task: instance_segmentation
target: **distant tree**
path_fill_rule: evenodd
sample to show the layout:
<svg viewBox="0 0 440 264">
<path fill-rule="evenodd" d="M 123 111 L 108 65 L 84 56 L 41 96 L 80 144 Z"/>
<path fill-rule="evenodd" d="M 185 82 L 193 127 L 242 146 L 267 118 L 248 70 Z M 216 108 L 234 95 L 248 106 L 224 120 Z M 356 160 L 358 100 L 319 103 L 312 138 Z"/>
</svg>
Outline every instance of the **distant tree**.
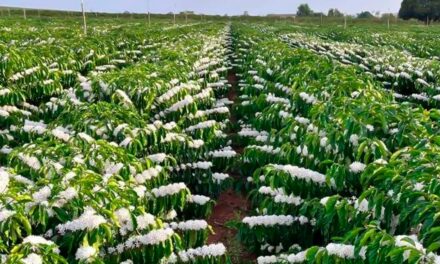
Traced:
<svg viewBox="0 0 440 264">
<path fill-rule="evenodd" d="M 364 11 L 360 13 L 357 15 L 357 18 L 361 18 L 365 19 L 366 18 L 371 18 L 375 16 L 370 12 L 368 11 Z"/>
<path fill-rule="evenodd" d="M 310 8 L 308 4 L 302 4 L 298 6 L 297 15 L 298 16 L 310 16 L 314 13 L 312 9 Z"/>
<path fill-rule="evenodd" d="M 313 12 L 312 15 L 312 16 L 317 17 L 324 16 L 326 15 L 322 12 L 315 12 L 317 13 Z"/>
<path fill-rule="evenodd" d="M 392 19 L 396 18 L 396 15 L 392 13 L 383 13 L 382 15 L 381 13 L 381 18 L 384 19 L 390 18 Z"/>
<path fill-rule="evenodd" d="M 403 0 L 399 12 L 399 17 L 406 20 L 413 18 L 429 23 L 430 19 L 434 21 L 440 20 L 440 0 Z"/>
<path fill-rule="evenodd" d="M 342 17 L 343 15 L 343 13 L 339 11 L 339 10 L 335 8 L 331 8 L 330 10 L 329 8 L 328 15 L 330 17 Z"/>
</svg>

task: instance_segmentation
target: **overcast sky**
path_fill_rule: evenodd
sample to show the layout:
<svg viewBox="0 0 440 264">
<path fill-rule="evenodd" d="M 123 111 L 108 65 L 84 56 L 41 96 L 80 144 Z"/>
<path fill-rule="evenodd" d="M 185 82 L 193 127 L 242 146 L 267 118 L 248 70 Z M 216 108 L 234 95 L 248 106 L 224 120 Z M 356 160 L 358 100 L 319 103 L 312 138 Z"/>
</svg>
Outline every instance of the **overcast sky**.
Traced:
<svg viewBox="0 0 440 264">
<path fill-rule="evenodd" d="M 232 15 L 241 14 L 246 10 L 252 15 L 265 15 L 269 13 L 295 13 L 298 5 L 302 3 L 308 3 L 314 11 L 322 11 L 326 13 L 329 8 L 335 7 L 344 12 L 350 14 L 355 14 L 365 10 L 370 11 L 392 12 L 394 13 L 398 12 L 402 0 L 121 0 L 84 0 L 87 11 L 121 12 L 125 11 L 136 12 L 147 12 L 149 6 L 150 11 L 154 13 L 164 13 L 176 11 L 192 10 L 198 13 L 213 14 L 227 14 Z M 0 6 L 9 6 L 52 9 L 75 10 L 80 10 L 80 0 L 0 0 Z"/>
</svg>

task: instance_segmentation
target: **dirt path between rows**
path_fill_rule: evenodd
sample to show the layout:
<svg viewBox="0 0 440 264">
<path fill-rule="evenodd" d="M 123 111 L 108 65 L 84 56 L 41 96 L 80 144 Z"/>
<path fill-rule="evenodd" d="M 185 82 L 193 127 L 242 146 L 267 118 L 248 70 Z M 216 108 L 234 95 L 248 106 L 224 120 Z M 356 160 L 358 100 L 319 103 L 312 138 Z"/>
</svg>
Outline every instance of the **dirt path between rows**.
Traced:
<svg viewBox="0 0 440 264">
<path fill-rule="evenodd" d="M 231 258 L 233 264 L 254 263 L 256 262 L 256 256 L 246 250 L 240 243 L 237 238 L 237 231 L 227 227 L 227 223 L 232 220 L 238 221 L 243 219 L 247 214 L 250 208 L 250 205 L 245 195 L 232 189 L 230 189 L 221 193 L 214 208 L 213 212 L 207 222 L 213 227 L 215 234 L 210 235 L 208 239 L 208 243 L 223 243 L 226 247 Z M 238 78 L 234 70 L 230 70 L 228 73 L 228 81 L 231 86 L 228 92 L 228 99 L 236 103 L 237 97 Z M 230 121 L 233 125 L 237 123 L 237 119 L 234 113 L 233 107 L 231 107 L 231 112 Z M 227 171 L 235 181 L 241 180 L 239 175 L 233 171 Z M 235 146 L 233 142 L 232 147 L 238 154 L 242 154 L 243 148 Z M 231 131 L 230 135 L 233 140 L 238 131 Z"/>
</svg>

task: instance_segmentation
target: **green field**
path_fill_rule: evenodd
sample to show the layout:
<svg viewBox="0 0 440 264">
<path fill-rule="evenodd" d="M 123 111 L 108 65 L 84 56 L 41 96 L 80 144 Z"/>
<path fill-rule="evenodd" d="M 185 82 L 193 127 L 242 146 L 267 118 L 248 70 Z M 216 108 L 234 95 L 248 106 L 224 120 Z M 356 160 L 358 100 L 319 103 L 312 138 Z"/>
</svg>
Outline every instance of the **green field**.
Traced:
<svg viewBox="0 0 440 264">
<path fill-rule="evenodd" d="M 86 34 L 80 13 L 28 10 L 24 19 L 23 10 L 0 8 L 0 263 L 125 263 L 191 263 L 198 264 L 249 263 L 440 263 L 440 27 L 409 21 L 377 19 L 368 20 L 350 19 L 345 27 L 342 19 L 242 17 L 163 15 L 88 13 Z"/>
</svg>

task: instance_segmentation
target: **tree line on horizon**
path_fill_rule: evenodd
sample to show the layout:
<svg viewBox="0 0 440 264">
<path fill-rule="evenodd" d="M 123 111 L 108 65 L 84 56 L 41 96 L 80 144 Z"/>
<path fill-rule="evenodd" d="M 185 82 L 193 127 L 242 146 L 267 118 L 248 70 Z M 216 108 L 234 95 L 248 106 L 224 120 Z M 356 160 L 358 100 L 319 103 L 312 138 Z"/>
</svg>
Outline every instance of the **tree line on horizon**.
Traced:
<svg viewBox="0 0 440 264">
<path fill-rule="evenodd" d="M 398 13 L 398 17 L 406 20 L 411 19 L 416 19 L 430 23 L 431 21 L 435 21 L 440 20 L 440 0 L 403 0 L 400 9 Z M 312 16 L 342 17 L 345 15 L 336 8 L 330 8 L 327 14 L 320 12 L 314 12 L 308 4 L 300 4 L 295 15 L 303 17 Z M 369 11 L 364 11 L 356 15 L 357 18 L 372 18 L 380 15 L 377 11 L 376 15 Z M 394 17 L 394 14 L 386 13 L 381 15 L 384 17 Z"/>
</svg>

